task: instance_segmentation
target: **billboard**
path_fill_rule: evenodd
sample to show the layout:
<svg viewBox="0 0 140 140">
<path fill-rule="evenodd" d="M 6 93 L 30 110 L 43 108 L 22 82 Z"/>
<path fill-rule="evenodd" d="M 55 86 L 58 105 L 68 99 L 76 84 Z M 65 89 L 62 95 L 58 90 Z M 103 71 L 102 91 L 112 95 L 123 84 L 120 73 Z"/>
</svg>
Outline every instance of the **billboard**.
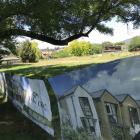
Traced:
<svg viewBox="0 0 140 140">
<path fill-rule="evenodd" d="M 82 128 L 83 133 L 85 129 L 90 135 L 99 136 L 100 134 L 99 129 L 102 131 L 99 126 L 99 119 L 101 118 L 99 110 L 96 106 L 97 101 L 106 90 L 110 92 L 116 99 L 116 96 L 122 97 L 126 97 L 123 95 L 128 95 L 134 98 L 137 110 L 139 113 L 140 99 L 140 64 L 140 59 L 139 55 L 134 57 L 117 60 L 102 64 L 100 64 L 79 69 L 59 75 L 57 75 L 48 79 L 53 90 L 57 97 L 58 101 L 60 117 L 61 121 L 62 139 L 65 140 L 72 139 L 72 131 L 75 135 L 78 130 Z M 131 120 L 132 116 L 137 116 L 133 114 L 134 115 L 128 116 L 130 117 L 126 125 L 129 126 L 130 131 L 127 132 L 128 135 L 133 133 L 133 136 L 140 130 L 138 126 L 140 125 L 135 124 L 135 128 L 130 125 L 129 121 Z M 116 127 L 108 127 L 111 129 L 106 128 L 106 122 L 102 121 L 105 126 L 105 132 L 107 129 L 112 132 L 112 137 L 116 136 L 115 131 L 113 131 L 117 128 L 121 133 L 122 129 Z M 93 104 L 90 102 L 91 98 L 95 99 Z M 112 103 L 112 99 L 108 99 L 107 103 L 108 102 Z M 99 118 L 95 116 L 97 111 L 99 117 Z M 81 136 L 81 130 L 77 137 Z M 132 105 L 130 100 L 128 106 Z M 74 127 L 74 130 L 78 129 L 76 132 L 72 130 Z M 125 121 L 128 117 L 124 117 Z M 87 96 L 91 94 L 91 97 Z M 137 107 L 137 102 L 139 104 Z M 108 108 L 113 108 L 112 106 Z M 113 109 L 109 109 L 109 111 Z M 117 135 L 118 137 L 121 135 Z"/>
<path fill-rule="evenodd" d="M 5 98 L 7 94 L 6 91 L 6 86 L 5 82 L 6 84 L 5 77 L 5 73 L 0 73 L 0 98 L 3 98 L 5 95 Z"/>
<path fill-rule="evenodd" d="M 21 76 L 6 74 L 6 78 L 8 90 L 8 95 L 9 99 L 13 102 L 14 106 L 27 117 L 51 135 L 54 136 L 54 131 L 52 127 L 52 115 L 50 101 L 47 89 L 43 80 L 33 79 L 31 79 Z"/>
</svg>

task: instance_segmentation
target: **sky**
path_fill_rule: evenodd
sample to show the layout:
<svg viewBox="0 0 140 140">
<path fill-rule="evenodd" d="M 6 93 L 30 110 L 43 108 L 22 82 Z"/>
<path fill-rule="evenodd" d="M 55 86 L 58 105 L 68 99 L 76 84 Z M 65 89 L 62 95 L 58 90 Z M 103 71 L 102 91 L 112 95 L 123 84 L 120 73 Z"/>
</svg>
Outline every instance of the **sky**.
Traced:
<svg viewBox="0 0 140 140">
<path fill-rule="evenodd" d="M 113 28 L 114 33 L 113 35 L 109 35 L 103 34 L 99 32 L 96 30 L 94 30 L 90 33 L 88 38 L 83 37 L 81 38 L 80 39 L 80 40 L 84 40 L 89 41 L 92 43 L 101 43 L 107 41 L 114 42 L 118 42 L 123 41 L 127 39 L 131 38 L 135 36 L 140 35 L 140 28 L 138 29 L 133 29 L 133 26 L 130 22 L 128 25 L 123 23 L 117 22 L 116 21 L 114 18 L 112 21 L 106 23 L 107 26 Z M 36 40 L 34 41 L 38 42 L 38 46 L 40 49 L 51 48 L 60 47 L 64 47 L 62 46 L 55 46 L 48 43 Z M 18 38 L 19 41 L 23 41 L 25 39 L 21 38 Z M 28 39 L 30 38 L 25 38 Z"/>
<path fill-rule="evenodd" d="M 82 69 L 79 69 L 59 75 L 49 78 L 49 81 L 54 91 L 57 96 L 60 96 L 65 94 L 67 90 L 69 90 L 78 85 L 80 85 L 83 87 L 90 93 L 101 90 L 102 89 L 106 89 L 111 93 L 114 95 L 123 94 L 128 94 L 132 95 L 132 97 L 138 100 L 140 100 L 140 57 L 138 56 L 133 56 L 135 57 L 131 57 L 113 61 L 107 63 L 101 64 L 99 64 L 95 66 L 86 67 Z"/>
<path fill-rule="evenodd" d="M 112 35 L 107 35 L 99 33 L 97 30 L 92 31 L 90 35 L 89 36 L 89 41 L 93 42 L 94 43 L 101 43 L 105 41 L 116 42 L 124 41 L 125 40 L 131 38 L 135 36 L 140 35 L 140 28 L 138 29 L 133 29 L 133 27 L 132 23 L 129 23 L 128 25 L 123 23 L 117 22 L 115 20 L 111 20 L 113 21 L 106 23 L 109 27 L 113 28 L 114 32 L 114 34 Z"/>
</svg>

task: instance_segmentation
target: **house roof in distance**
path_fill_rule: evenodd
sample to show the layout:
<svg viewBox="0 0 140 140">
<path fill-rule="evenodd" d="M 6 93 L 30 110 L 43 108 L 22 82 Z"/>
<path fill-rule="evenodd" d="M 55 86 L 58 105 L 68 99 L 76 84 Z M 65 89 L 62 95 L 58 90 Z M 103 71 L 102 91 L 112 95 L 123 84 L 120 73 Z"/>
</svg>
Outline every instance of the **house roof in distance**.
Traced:
<svg viewBox="0 0 140 140">
<path fill-rule="evenodd" d="M 4 61 L 16 60 L 20 60 L 20 58 L 15 56 L 9 56 L 5 57 L 1 60 Z"/>
</svg>

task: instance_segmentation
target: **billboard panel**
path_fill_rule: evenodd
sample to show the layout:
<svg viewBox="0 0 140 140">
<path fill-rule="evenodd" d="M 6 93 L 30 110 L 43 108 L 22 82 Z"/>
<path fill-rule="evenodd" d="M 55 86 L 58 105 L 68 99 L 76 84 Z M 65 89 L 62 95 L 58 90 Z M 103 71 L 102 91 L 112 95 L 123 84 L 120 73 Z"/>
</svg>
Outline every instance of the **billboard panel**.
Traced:
<svg viewBox="0 0 140 140">
<path fill-rule="evenodd" d="M 54 131 L 52 127 L 52 114 L 51 109 L 49 96 L 45 84 L 43 80 L 31 79 L 21 76 L 6 74 L 7 85 L 8 89 L 8 96 L 11 100 L 15 106 L 17 108 L 27 117 L 42 128 L 51 135 L 54 135 Z"/>
</svg>

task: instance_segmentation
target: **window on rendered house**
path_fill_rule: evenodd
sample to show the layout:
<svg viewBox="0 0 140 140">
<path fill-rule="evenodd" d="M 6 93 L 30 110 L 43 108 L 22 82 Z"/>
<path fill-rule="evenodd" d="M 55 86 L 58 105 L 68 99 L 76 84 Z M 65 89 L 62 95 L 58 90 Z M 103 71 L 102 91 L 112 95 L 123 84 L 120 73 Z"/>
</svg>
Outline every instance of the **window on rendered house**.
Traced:
<svg viewBox="0 0 140 140">
<path fill-rule="evenodd" d="M 91 133 L 95 133 L 95 129 L 96 121 L 98 120 L 91 118 L 81 117 L 81 121 L 83 125 L 83 126 L 88 133 L 90 134 Z"/>
<path fill-rule="evenodd" d="M 96 122 L 97 120 L 93 118 L 93 113 L 92 115 L 91 107 L 89 101 L 87 97 L 79 97 L 79 101 L 84 115 L 84 117 L 81 117 L 81 121 L 84 128 L 89 134 L 94 133 L 95 133 L 95 128 Z"/>
<path fill-rule="evenodd" d="M 106 103 L 105 105 L 107 114 L 108 116 L 109 121 L 112 123 L 117 123 L 118 122 L 117 111 L 117 105 L 115 104 L 110 103 Z"/>
<path fill-rule="evenodd" d="M 79 97 L 79 101 L 83 112 L 85 116 L 93 116 L 90 105 L 89 101 L 87 97 Z"/>
<path fill-rule="evenodd" d="M 138 115 L 137 108 L 132 107 L 128 107 L 130 118 L 131 124 L 133 128 L 136 124 L 139 124 L 139 119 Z"/>
</svg>

